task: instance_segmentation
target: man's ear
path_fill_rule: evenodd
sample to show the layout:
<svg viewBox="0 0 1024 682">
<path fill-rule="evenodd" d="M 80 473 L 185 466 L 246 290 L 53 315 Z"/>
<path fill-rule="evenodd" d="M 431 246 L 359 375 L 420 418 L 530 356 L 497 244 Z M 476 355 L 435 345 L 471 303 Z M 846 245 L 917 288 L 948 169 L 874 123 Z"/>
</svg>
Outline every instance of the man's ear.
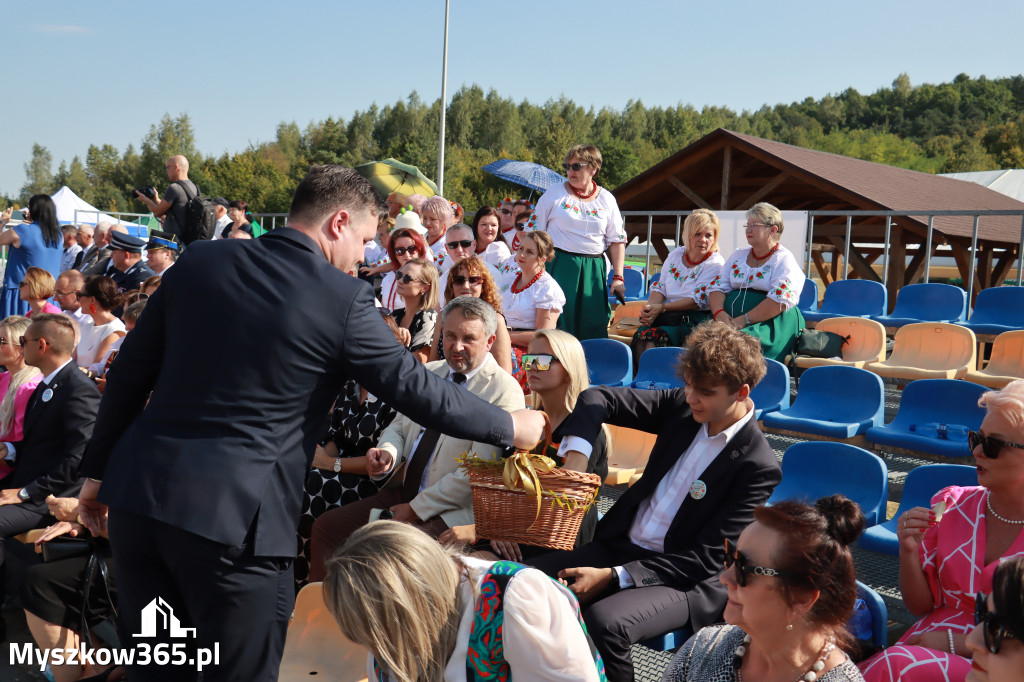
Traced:
<svg viewBox="0 0 1024 682">
<path fill-rule="evenodd" d="M 340 238 L 345 230 L 350 225 L 351 217 L 347 210 L 339 210 L 332 214 L 328 219 L 327 226 L 330 236 L 334 238 Z"/>
<path fill-rule="evenodd" d="M 496 334 L 492 334 L 487 340 L 486 345 L 489 352 L 491 348 L 496 339 Z"/>
<path fill-rule="evenodd" d="M 750 385 L 745 383 L 738 389 L 737 394 L 738 401 L 744 401 L 749 398 L 751 391 Z"/>
</svg>

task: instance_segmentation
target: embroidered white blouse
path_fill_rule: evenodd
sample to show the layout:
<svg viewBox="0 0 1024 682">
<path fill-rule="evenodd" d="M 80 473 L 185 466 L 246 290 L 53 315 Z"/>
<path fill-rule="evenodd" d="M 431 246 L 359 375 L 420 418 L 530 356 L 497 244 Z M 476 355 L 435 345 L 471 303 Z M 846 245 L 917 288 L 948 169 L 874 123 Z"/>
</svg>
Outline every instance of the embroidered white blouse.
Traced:
<svg viewBox="0 0 1024 682">
<path fill-rule="evenodd" d="M 566 301 L 564 293 L 553 277 L 545 271 L 538 280 L 521 292 L 515 294 L 511 288 L 520 272 L 516 270 L 503 276 L 498 283 L 502 299 L 502 303 L 508 327 L 515 329 L 536 329 L 536 310 L 542 309 L 560 313 L 563 309 Z"/>
<path fill-rule="evenodd" d="M 659 280 L 651 286 L 651 291 L 661 293 L 665 298 L 665 302 L 669 303 L 686 298 L 695 301 L 700 309 L 709 310 L 710 284 L 720 273 L 725 261 L 720 252 L 714 252 L 704 261 L 695 266 L 689 266 L 685 258 L 686 247 L 679 247 L 671 252 L 663 264 Z"/>
<path fill-rule="evenodd" d="M 797 305 L 805 280 L 805 276 L 791 251 L 780 244 L 778 250 L 760 267 L 751 267 L 747 265 L 747 256 L 751 250 L 749 247 L 737 249 L 726 261 L 719 275 L 713 279 L 708 288 L 708 292 L 719 291 L 727 294 L 734 290 L 747 288 L 765 292 L 768 298 L 777 302 L 787 310 Z"/>
<path fill-rule="evenodd" d="M 550 187 L 538 201 L 534 216 L 537 229 L 546 230 L 552 239 L 554 246 L 561 250 L 576 254 L 595 255 L 604 253 L 610 244 L 626 242 L 626 236 L 623 220 L 614 197 L 611 192 L 602 187 L 594 199 L 586 202 L 582 201 L 575 195 L 565 189 L 564 182 Z"/>
</svg>

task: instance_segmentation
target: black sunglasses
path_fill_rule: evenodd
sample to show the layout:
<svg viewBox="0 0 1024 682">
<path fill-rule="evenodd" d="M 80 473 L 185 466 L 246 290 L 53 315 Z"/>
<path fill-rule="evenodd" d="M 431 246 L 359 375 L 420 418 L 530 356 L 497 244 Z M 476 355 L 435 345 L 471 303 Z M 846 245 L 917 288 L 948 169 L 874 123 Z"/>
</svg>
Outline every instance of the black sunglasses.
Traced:
<svg viewBox="0 0 1024 682">
<path fill-rule="evenodd" d="M 999 650 L 1004 639 L 1017 639 L 1015 635 L 1008 630 L 999 622 L 997 614 L 988 610 L 986 595 L 980 592 L 976 594 L 975 624 L 980 625 L 984 624 L 982 630 L 986 647 L 991 654 L 998 654 Z"/>
<path fill-rule="evenodd" d="M 473 240 L 457 240 L 455 241 L 447 242 L 447 249 L 454 250 L 460 247 L 464 249 L 470 248 L 473 243 Z"/>
<path fill-rule="evenodd" d="M 407 253 L 411 255 L 418 254 L 420 249 L 416 246 L 410 246 L 408 247 L 396 247 L 394 250 L 396 255 L 404 255 Z"/>
<path fill-rule="evenodd" d="M 504 215 L 512 215 L 513 211 L 510 209 L 500 209 L 501 214 Z"/>
<path fill-rule="evenodd" d="M 745 587 L 747 583 L 747 576 L 752 574 L 769 577 L 796 577 L 791 573 L 766 567 L 749 564 L 747 557 L 732 544 L 728 538 L 724 540 L 725 555 L 725 568 L 729 569 L 735 565 L 736 571 L 736 580 L 741 587 Z"/>
<path fill-rule="evenodd" d="M 19 345 L 23 347 L 26 346 L 27 342 L 33 342 L 38 341 L 42 339 L 42 337 L 38 337 L 34 339 L 29 338 L 25 336 L 19 336 Z"/>
<path fill-rule="evenodd" d="M 414 281 L 420 281 L 405 273 L 399 272 L 396 275 L 396 282 L 402 282 L 408 284 Z"/>
<path fill-rule="evenodd" d="M 985 456 L 990 459 L 996 459 L 1004 447 L 1010 447 L 1024 449 L 1024 444 L 1007 441 L 989 436 L 984 436 L 976 431 L 968 431 L 968 443 L 972 453 L 980 445 Z"/>
<path fill-rule="evenodd" d="M 455 275 L 451 277 L 452 282 L 457 285 L 463 285 L 468 282 L 470 285 L 474 286 L 482 284 L 484 279 L 482 276 L 475 276 Z"/>
<path fill-rule="evenodd" d="M 584 167 L 590 166 L 591 164 L 587 162 L 578 162 L 573 164 L 565 163 L 562 164 L 564 170 L 567 171 L 571 170 L 576 171 L 580 170 Z"/>
</svg>

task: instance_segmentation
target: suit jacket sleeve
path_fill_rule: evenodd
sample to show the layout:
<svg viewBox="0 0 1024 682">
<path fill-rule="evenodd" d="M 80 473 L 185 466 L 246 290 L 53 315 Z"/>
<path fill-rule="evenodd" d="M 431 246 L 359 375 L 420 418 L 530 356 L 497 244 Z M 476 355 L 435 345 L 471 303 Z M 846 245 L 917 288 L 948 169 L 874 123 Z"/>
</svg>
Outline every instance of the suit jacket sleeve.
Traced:
<svg viewBox="0 0 1024 682">
<path fill-rule="evenodd" d="M 61 424 L 64 431 L 64 455 L 59 464 L 46 473 L 25 486 L 31 502 L 40 502 L 51 494 L 58 495 L 72 486 L 79 477 L 80 466 L 84 452 L 92 434 L 100 400 L 99 390 L 88 380 L 82 381 L 84 376 L 77 376 L 73 389 L 63 407 L 61 415 Z"/>
<path fill-rule="evenodd" d="M 148 300 L 145 313 L 140 316 L 133 331 L 123 341 L 118 354 L 107 373 L 107 381 L 96 419 L 96 425 L 81 465 L 82 476 L 102 479 L 113 448 L 125 431 L 142 411 L 160 373 L 165 344 L 164 287 L 160 287 Z M 171 268 L 164 277 L 171 278 L 176 277 L 175 268 Z"/>
<path fill-rule="evenodd" d="M 636 429 L 652 433 L 658 433 L 666 421 L 688 415 L 690 411 L 682 389 L 658 391 L 600 386 L 595 386 L 582 392 L 572 413 L 566 417 L 554 434 L 556 441 L 568 436 L 578 436 L 592 444 L 596 441 L 604 423 Z"/>
<path fill-rule="evenodd" d="M 394 462 L 390 471 L 374 479 L 378 481 L 388 479 L 401 469 L 411 453 L 406 451 L 406 434 L 410 428 L 416 428 L 405 415 L 398 414 L 382 433 L 376 447 L 387 450 L 392 456 Z M 409 443 L 410 448 L 413 443 Z"/>
<path fill-rule="evenodd" d="M 349 375 L 370 392 L 384 400 L 398 412 L 419 424 L 426 424 L 449 436 L 506 447 L 512 445 L 514 435 L 511 416 L 498 406 L 492 405 L 434 374 L 397 342 L 375 308 L 369 286 L 363 283 L 352 298 L 347 314 L 341 360 Z"/>
<path fill-rule="evenodd" d="M 688 546 L 649 558 L 625 563 L 624 567 L 633 579 L 636 586 L 669 585 L 685 591 L 719 573 L 724 562 L 724 538 L 735 539 L 753 519 L 753 509 L 767 501 L 775 487 L 781 480 L 781 470 L 778 466 L 762 465 L 754 461 L 747 461 L 739 475 L 735 478 L 728 494 L 719 505 L 717 512 L 704 524 Z"/>
</svg>

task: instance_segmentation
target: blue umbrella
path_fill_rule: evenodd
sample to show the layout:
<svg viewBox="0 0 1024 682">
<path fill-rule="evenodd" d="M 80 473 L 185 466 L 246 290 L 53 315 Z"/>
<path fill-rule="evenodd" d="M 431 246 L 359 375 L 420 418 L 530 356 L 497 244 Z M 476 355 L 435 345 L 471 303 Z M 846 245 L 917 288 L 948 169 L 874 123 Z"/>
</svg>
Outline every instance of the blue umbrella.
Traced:
<svg viewBox="0 0 1024 682">
<path fill-rule="evenodd" d="M 502 159 L 484 166 L 483 169 L 500 178 L 532 189 L 542 193 L 552 186 L 562 182 L 566 182 L 567 178 L 546 167 L 536 163 Z"/>
</svg>

